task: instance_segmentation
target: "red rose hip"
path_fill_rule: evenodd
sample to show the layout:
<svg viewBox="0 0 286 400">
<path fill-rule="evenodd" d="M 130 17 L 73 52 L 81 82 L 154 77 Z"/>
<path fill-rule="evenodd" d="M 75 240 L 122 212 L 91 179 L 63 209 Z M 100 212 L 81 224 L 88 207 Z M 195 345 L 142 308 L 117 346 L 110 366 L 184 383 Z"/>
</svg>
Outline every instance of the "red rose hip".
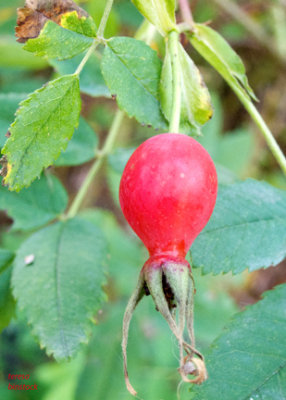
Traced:
<svg viewBox="0 0 286 400">
<path fill-rule="evenodd" d="M 203 356 L 196 350 L 195 345 L 193 326 L 193 302 L 194 288 L 190 265 L 185 259 L 187 253 L 194 240 L 207 223 L 215 206 L 217 191 L 217 177 L 214 163 L 205 149 L 193 138 L 180 134 L 165 133 L 153 137 L 147 140 L 138 147 L 132 155 L 125 168 L 121 179 L 119 197 L 122 210 L 129 224 L 146 246 L 150 256 L 142 268 L 137 286 L 130 299 L 124 316 L 122 344 L 126 385 L 131 394 L 137 395 L 129 381 L 127 370 L 127 360 L 126 351 L 129 326 L 134 309 L 143 296 L 151 294 L 157 309 L 163 316 L 179 342 L 180 354 L 180 366 L 179 371 L 184 381 L 201 384 L 207 377 Z M 185 327 L 187 328 L 189 340 L 185 341 L 183 336 Z M 189 374 L 197 375 L 194 379 L 187 378 Z M 178 323 L 175 316 L 176 309 L 178 313 Z"/>
<path fill-rule="evenodd" d="M 122 210 L 130 225 L 148 249 L 151 256 L 165 254 L 184 257 L 196 237 L 208 222 L 214 207 L 217 193 L 217 177 L 214 163 L 205 149 L 194 139 L 185 135 L 167 133 L 152 137 L 139 146 L 127 163 L 121 180 L 119 197 Z"/>
</svg>

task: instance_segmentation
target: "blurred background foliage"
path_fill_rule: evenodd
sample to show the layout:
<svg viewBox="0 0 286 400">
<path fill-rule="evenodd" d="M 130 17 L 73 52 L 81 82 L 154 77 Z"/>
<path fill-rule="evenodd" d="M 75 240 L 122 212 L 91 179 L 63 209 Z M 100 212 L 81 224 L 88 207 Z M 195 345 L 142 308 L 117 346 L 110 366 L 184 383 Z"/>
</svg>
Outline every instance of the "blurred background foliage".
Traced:
<svg viewBox="0 0 286 400">
<path fill-rule="evenodd" d="M 41 350 L 32 335 L 21 310 L 16 309 L 12 295 L 6 291 L 3 279 L 10 280 L 9 268 L 0 284 L 0 312 L 2 325 L 14 315 L 9 326 L 4 329 L 0 337 L 0 398 L 5 400 L 30 399 L 54 400 L 129 399 L 123 380 L 121 351 L 120 347 L 122 316 L 140 269 L 147 257 L 146 251 L 126 225 L 118 205 L 118 185 L 123 168 L 133 149 L 145 139 L 156 133 L 152 129 L 138 125 L 136 121 L 126 118 L 116 148 L 109 158 L 85 200 L 86 209 L 80 215 L 101 226 L 109 244 L 109 277 L 106 289 L 109 301 L 95 318 L 99 324 L 95 326 L 88 346 L 84 346 L 78 357 L 70 362 L 57 364 Z M 192 0 L 195 21 L 208 22 L 225 37 L 244 60 L 250 83 L 259 99 L 258 108 L 284 151 L 286 150 L 286 90 L 285 58 L 286 8 L 285 1 L 241 0 Z M 269 150 L 244 109 L 226 84 L 188 45 L 187 48 L 202 72 L 210 90 L 215 111 L 213 119 L 203 128 L 204 136 L 198 139 L 209 151 L 217 166 L 220 183 L 227 183 L 250 176 L 259 179 L 263 179 L 280 188 L 286 188 L 285 180 Z M 176 372 L 178 361 L 178 348 L 170 333 L 167 325 L 155 310 L 149 297 L 139 306 L 132 324 L 128 350 L 130 375 L 141 396 L 149 400 L 173 400 L 177 393 L 180 399 L 189 399 L 188 387 L 184 384 L 178 388 L 179 376 Z M 15 39 L 16 8 L 23 5 L 23 0 L 0 0 L 0 147 L 5 143 L 5 135 L 20 101 L 57 74 L 73 71 L 78 63 L 77 58 L 64 62 L 46 61 L 23 50 Z M 236 311 L 258 300 L 264 291 L 286 280 L 285 263 L 275 268 L 232 276 L 202 276 L 200 270 L 194 270 L 196 285 L 195 328 L 198 348 L 204 352 Z M 87 65 L 81 82 L 83 109 L 81 123 L 68 149 L 51 170 L 63 182 L 71 200 L 77 191 L 90 165 L 89 161 L 94 157 L 98 144 L 103 142 L 116 108 L 98 69 L 99 52 Z M 132 36 L 142 21 L 142 17 L 129 0 L 117 0 L 107 26 L 107 36 L 121 35 Z M 1 248 L 14 251 L 30 233 L 11 228 L 12 222 L 5 212 L 1 212 Z M 29 382 L 38 384 L 38 391 L 7 391 L 7 373 L 31 374 Z M 78 1 L 99 23 L 105 4 L 103 0 Z M 159 37 L 151 46 L 161 53 L 163 41 Z"/>
</svg>

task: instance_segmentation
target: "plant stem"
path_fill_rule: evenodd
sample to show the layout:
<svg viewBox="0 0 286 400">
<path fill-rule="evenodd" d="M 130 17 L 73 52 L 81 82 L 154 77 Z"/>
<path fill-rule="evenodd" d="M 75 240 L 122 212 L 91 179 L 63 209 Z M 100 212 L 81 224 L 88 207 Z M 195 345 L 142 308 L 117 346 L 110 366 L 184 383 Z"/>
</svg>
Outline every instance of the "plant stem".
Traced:
<svg viewBox="0 0 286 400">
<path fill-rule="evenodd" d="M 233 90 L 235 92 L 254 121 L 260 129 L 270 149 L 281 168 L 286 176 L 286 159 L 284 155 L 274 137 L 267 125 L 254 105 L 245 95 L 242 91 L 237 88 L 237 86 L 230 81 L 227 81 Z"/>
<path fill-rule="evenodd" d="M 181 102 L 181 79 L 180 81 L 181 76 L 179 56 L 178 52 L 179 42 L 179 33 L 175 31 L 171 31 L 168 36 L 168 47 L 171 59 L 172 69 L 172 85 L 173 89 L 172 91 L 173 95 L 172 108 L 169 128 L 170 132 L 175 133 L 179 133 L 180 127 Z"/>
<path fill-rule="evenodd" d="M 99 153 L 97 158 L 89 171 L 80 188 L 71 206 L 67 215 L 67 218 L 73 218 L 77 213 L 83 201 L 90 186 L 102 165 L 105 158 L 111 151 L 113 147 L 114 143 L 119 131 L 122 121 L 124 117 L 124 113 L 121 111 L 117 111 L 116 115 L 114 119 L 104 145 L 102 149 Z"/>
<path fill-rule="evenodd" d="M 102 39 L 107 22 L 113 3 L 114 0 L 107 0 L 106 6 L 97 32 L 97 38 L 95 38 L 93 43 L 85 55 L 75 72 L 76 75 L 79 75 L 90 57 L 97 47 L 102 40 Z"/>
<path fill-rule="evenodd" d="M 99 42 L 95 39 L 93 43 L 78 66 L 75 72 L 76 75 L 79 75 L 90 57 L 93 52 L 99 44 Z"/>
<path fill-rule="evenodd" d="M 97 33 L 98 36 L 100 37 L 104 35 L 104 33 L 109 16 L 110 13 L 113 5 L 113 1 L 115 0 L 107 0 L 107 1 L 103 15 L 101 19 L 101 20 Z"/>
<path fill-rule="evenodd" d="M 182 18 L 185 23 L 192 27 L 194 24 L 194 22 L 191 9 L 188 0 L 179 0 L 180 9 Z"/>
</svg>

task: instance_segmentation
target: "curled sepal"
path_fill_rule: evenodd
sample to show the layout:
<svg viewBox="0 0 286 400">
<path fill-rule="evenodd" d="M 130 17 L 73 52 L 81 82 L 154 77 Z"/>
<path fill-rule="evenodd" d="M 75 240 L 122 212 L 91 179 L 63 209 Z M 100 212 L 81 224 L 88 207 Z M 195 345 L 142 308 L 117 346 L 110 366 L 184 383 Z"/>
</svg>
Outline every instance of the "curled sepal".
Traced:
<svg viewBox="0 0 286 400">
<path fill-rule="evenodd" d="M 193 308 L 194 284 L 189 263 L 184 258 L 173 258 L 169 256 L 153 256 L 145 263 L 141 272 L 137 286 L 129 301 L 124 317 L 123 326 L 123 335 L 122 346 L 123 354 L 125 379 L 127 388 L 131 394 L 136 395 L 136 392 L 130 383 L 127 371 L 127 362 L 126 351 L 129 325 L 136 306 L 145 293 L 147 295 L 151 294 L 157 310 L 161 313 L 178 341 L 180 352 L 180 365 L 178 369 L 183 381 L 199 384 L 203 382 L 207 377 L 207 373 L 203 357 L 199 351 L 195 349 L 195 344 L 193 328 Z M 184 337 L 185 327 L 189 337 L 187 342 Z M 193 374 L 196 378 L 190 379 L 187 375 Z"/>
<path fill-rule="evenodd" d="M 144 278 L 142 273 L 140 273 L 139 279 L 136 287 L 130 299 L 126 308 L 123 320 L 123 325 L 122 346 L 123 360 L 124 370 L 124 374 L 126 386 L 128 390 L 134 397 L 137 393 L 131 384 L 129 378 L 127 368 L 127 347 L 129 327 L 135 308 L 142 298 L 144 294 Z"/>
</svg>

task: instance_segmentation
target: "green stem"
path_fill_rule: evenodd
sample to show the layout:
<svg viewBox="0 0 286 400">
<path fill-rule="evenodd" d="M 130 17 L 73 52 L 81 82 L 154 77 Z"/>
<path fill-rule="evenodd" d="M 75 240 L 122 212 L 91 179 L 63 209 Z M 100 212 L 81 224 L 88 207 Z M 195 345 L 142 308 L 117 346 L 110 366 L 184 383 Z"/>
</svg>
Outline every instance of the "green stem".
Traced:
<svg viewBox="0 0 286 400">
<path fill-rule="evenodd" d="M 93 52 L 97 47 L 99 45 L 99 41 L 98 41 L 95 39 L 93 43 L 78 66 L 75 72 L 76 75 L 79 75 L 90 57 Z"/>
<path fill-rule="evenodd" d="M 67 218 L 73 218 L 77 213 L 84 199 L 89 188 L 102 165 L 105 158 L 111 151 L 113 147 L 116 138 L 119 132 L 119 129 L 121 125 L 122 121 L 124 117 L 124 113 L 121 111 L 117 111 L 116 115 L 114 119 L 108 135 L 104 145 L 102 149 L 99 153 L 97 158 L 89 171 L 74 200 L 71 206 L 67 215 Z"/>
<path fill-rule="evenodd" d="M 170 132 L 175 133 L 179 133 L 180 124 L 181 104 L 181 97 L 180 66 L 178 50 L 179 44 L 179 33 L 175 31 L 171 31 L 168 36 L 168 49 L 170 54 L 172 67 L 172 83 L 173 91 L 172 108 L 169 128 Z"/>
<path fill-rule="evenodd" d="M 254 105 L 237 86 L 230 81 L 227 81 L 237 95 L 244 106 L 254 121 L 260 129 L 270 149 L 285 175 L 286 175 L 286 159 L 284 155 L 270 130 Z"/>
<path fill-rule="evenodd" d="M 101 19 L 101 20 L 97 33 L 98 36 L 100 37 L 104 35 L 104 33 L 109 16 L 110 13 L 113 5 L 113 1 L 115 0 L 107 0 L 107 1 L 103 15 Z"/>
<path fill-rule="evenodd" d="M 97 38 L 95 38 L 93 43 L 85 55 L 75 72 L 76 75 L 79 75 L 90 57 L 97 47 L 102 40 L 108 19 L 110 13 L 112 8 L 113 2 L 115 0 L 107 0 L 106 6 L 97 32 Z"/>
</svg>

